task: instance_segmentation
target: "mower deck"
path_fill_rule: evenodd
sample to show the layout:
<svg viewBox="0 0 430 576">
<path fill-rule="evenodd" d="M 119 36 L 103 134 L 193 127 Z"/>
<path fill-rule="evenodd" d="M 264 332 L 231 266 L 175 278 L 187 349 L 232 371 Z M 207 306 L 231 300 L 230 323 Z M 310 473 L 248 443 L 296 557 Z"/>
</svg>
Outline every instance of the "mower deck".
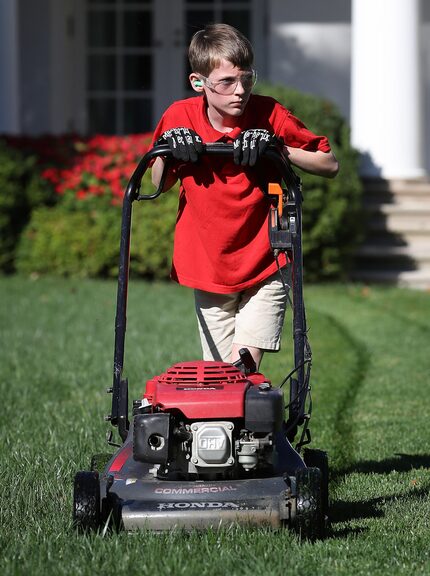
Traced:
<svg viewBox="0 0 430 576">
<path fill-rule="evenodd" d="M 196 481 L 161 480 L 154 477 L 153 464 L 134 461 L 132 451 L 132 441 L 128 440 L 113 457 L 100 477 L 100 487 L 101 497 L 112 510 L 115 517 L 115 524 L 128 531 L 132 531 L 146 528 L 156 531 L 169 530 L 173 528 L 196 529 L 225 526 L 232 524 L 261 525 L 279 528 L 294 521 L 296 514 L 296 477 L 288 472 L 274 476 L 263 478 L 252 478 L 236 480 Z M 287 443 L 285 447 L 289 452 L 291 467 L 297 471 L 297 467 L 307 468 L 295 450 Z"/>
<path fill-rule="evenodd" d="M 275 528 L 281 527 L 282 522 L 290 520 L 293 516 L 290 504 L 291 489 L 288 485 L 290 479 L 274 478 L 211 482 L 174 482 L 171 487 L 162 482 L 138 480 L 133 484 L 127 484 L 127 480 L 117 480 L 115 488 L 110 493 L 121 499 L 121 520 L 124 530 L 131 531 L 146 528 L 156 531 L 169 530 L 173 528 L 196 529 L 225 526 L 232 524 L 265 525 Z"/>
</svg>

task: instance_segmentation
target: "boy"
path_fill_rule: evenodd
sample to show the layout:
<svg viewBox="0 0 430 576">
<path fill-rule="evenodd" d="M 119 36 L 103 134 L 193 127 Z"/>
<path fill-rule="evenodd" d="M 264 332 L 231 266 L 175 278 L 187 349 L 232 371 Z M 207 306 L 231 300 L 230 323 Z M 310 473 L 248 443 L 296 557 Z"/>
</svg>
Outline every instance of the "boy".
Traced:
<svg viewBox="0 0 430 576">
<path fill-rule="evenodd" d="M 253 52 L 251 44 L 239 31 L 225 24 L 212 24 L 193 35 L 188 54 L 192 72 L 189 77 L 191 85 L 200 96 L 176 102 L 167 109 L 155 130 L 153 143 L 165 142 L 170 146 L 175 162 L 169 171 L 163 190 L 169 189 L 179 179 L 181 184 L 171 277 L 181 284 L 194 288 L 196 308 L 204 360 L 238 361 L 240 348 L 248 348 L 258 368 L 264 351 L 279 351 L 287 297 L 269 242 L 267 219 L 269 204 L 259 185 L 258 159 L 270 142 L 282 140 L 284 153 L 291 163 L 309 172 L 327 177 L 334 177 L 338 171 L 338 164 L 325 137 L 315 135 L 277 101 L 268 97 L 250 94 L 257 78 L 252 68 Z M 234 144 L 234 162 L 223 157 L 202 155 L 202 142 L 228 142 Z M 159 185 L 165 161 L 158 157 L 152 169 L 153 185 Z"/>
</svg>

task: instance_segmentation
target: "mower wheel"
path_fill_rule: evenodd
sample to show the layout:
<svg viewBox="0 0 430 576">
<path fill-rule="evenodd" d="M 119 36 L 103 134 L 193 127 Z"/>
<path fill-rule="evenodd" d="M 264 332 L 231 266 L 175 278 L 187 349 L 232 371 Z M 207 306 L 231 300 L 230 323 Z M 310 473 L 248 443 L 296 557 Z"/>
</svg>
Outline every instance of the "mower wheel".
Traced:
<svg viewBox="0 0 430 576">
<path fill-rule="evenodd" d="M 321 471 L 317 468 L 303 468 L 296 471 L 296 509 L 295 528 L 297 532 L 302 539 L 313 541 L 323 538 L 325 534 L 325 516 L 322 503 L 322 476 Z"/>
<path fill-rule="evenodd" d="M 76 475 L 74 481 L 73 516 L 73 523 L 76 529 L 81 532 L 85 532 L 96 531 L 100 526 L 101 515 L 100 512 L 100 488 L 98 472 L 79 471 Z"/>
<path fill-rule="evenodd" d="M 320 469 L 322 478 L 322 499 L 323 511 L 328 520 L 329 504 L 329 465 L 327 452 L 316 449 L 304 449 L 303 458 L 305 463 L 308 468 L 314 467 Z"/>
</svg>

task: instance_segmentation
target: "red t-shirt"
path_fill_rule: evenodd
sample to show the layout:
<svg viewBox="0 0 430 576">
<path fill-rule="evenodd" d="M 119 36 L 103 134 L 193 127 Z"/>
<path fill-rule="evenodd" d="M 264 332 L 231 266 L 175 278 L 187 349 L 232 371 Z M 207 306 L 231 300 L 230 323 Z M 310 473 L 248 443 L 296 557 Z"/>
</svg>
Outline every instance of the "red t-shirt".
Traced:
<svg viewBox="0 0 430 576">
<path fill-rule="evenodd" d="M 270 204 L 258 184 L 261 180 L 261 169 L 237 166 L 225 157 L 203 156 L 198 163 L 177 163 L 174 169 L 181 182 L 178 213 L 176 225 L 171 277 L 182 285 L 216 293 L 230 293 L 244 290 L 264 280 L 276 271 L 277 267 L 269 242 L 267 217 Z M 278 102 L 272 98 L 252 94 L 244 112 L 238 119 L 238 125 L 228 134 L 222 133 L 213 128 L 207 117 L 205 99 L 201 96 L 175 102 L 164 113 L 154 133 L 153 144 L 165 130 L 177 127 L 188 127 L 197 132 L 205 143 L 222 142 L 231 142 L 244 130 L 254 128 L 266 129 L 282 139 L 286 145 L 307 150 L 329 152 L 330 148 L 327 138 L 313 134 L 303 124 Z"/>
</svg>

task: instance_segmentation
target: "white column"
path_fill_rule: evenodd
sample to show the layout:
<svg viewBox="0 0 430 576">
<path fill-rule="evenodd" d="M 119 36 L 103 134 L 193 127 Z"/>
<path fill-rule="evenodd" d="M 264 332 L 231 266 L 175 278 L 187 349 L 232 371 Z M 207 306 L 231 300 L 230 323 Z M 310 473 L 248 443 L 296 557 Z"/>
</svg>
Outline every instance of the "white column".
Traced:
<svg viewBox="0 0 430 576">
<path fill-rule="evenodd" d="M 416 178 L 424 175 L 423 136 L 422 80 L 420 58 L 420 0 L 352 0 L 352 55 L 351 110 L 352 142 L 363 154 L 362 175 L 367 176 L 380 176 L 386 178 Z"/>
<path fill-rule="evenodd" d="M 18 15 L 17 2 L 8 0 L 0 0 L 0 133 L 18 133 L 20 128 L 19 115 L 19 65 L 18 42 Z"/>
</svg>

